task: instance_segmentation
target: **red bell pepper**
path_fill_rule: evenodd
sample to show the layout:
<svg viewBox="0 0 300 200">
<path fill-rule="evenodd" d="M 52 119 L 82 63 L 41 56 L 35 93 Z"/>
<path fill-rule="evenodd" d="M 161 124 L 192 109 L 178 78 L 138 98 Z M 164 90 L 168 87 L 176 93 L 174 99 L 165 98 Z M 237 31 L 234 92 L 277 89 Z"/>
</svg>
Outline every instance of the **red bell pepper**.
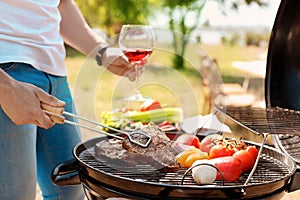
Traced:
<svg viewBox="0 0 300 200">
<path fill-rule="evenodd" d="M 158 109 L 162 108 L 161 103 L 159 101 L 155 100 L 154 100 L 150 99 L 152 100 L 147 100 L 144 102 L 143 103 L 140 108 L 141 113 L 142 112 L 151 110 Z"/>
</svg>

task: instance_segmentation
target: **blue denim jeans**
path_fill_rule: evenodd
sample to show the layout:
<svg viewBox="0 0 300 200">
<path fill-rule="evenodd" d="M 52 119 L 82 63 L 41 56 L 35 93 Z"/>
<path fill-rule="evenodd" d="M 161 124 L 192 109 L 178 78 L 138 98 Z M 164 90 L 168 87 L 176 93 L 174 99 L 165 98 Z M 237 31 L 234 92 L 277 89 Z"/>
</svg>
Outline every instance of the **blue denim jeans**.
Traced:
<svg viewBox="0 0 300 200">
<path fill-rule="evenodd" d="M 25 125 L 16 125 L 8 118 L 0 107 L 0 200 L 34 200 L 36 192 L 36 182 L 38 181 L 42 194 L 43 199 L 57 200 L 62 199 L 75 200 L 84 199 L 84 195 L 81 186 L 56 186 L 51 181 L 50 175 L 52 170 L 60 163 L 73 158 L 72 151 L 73 147 L 81 141 L 79 129 L 70 125 L 62 125 L 58 124 L 47 130 L 31 124 Z M 72 99 L 66 77 L 53 76 L 40 71 L 27 64 L 21 63 L 8 63 L 4 64 L 0 64 L 0 67 L 16 80 L 33 84 L 41 88 L 45 91 L 61 100 L 66 102 L 65 110 L 74 113 L 74 108 Z"/>
</svg>

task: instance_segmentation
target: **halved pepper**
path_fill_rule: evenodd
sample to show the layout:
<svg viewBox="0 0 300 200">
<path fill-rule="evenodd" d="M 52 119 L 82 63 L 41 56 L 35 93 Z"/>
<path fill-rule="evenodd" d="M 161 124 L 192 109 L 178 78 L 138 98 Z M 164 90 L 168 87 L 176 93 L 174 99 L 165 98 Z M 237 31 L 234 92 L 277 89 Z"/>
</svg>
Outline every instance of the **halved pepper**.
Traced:
<svg viewBox="0 0 300 200">
<path fill-rule="evenodd" d="M 208 154 L 207 152 L 203 152 L 199 149 L 192 146 L 191 147 L 180 153 L 176 156 L 176 159 L 178 163 L 179 163 L 181 167 L 186 168 L 187 168 L 191 167 L 193 163 L 197 160 L 204 159 L 208 159 Z"/>
</svg>

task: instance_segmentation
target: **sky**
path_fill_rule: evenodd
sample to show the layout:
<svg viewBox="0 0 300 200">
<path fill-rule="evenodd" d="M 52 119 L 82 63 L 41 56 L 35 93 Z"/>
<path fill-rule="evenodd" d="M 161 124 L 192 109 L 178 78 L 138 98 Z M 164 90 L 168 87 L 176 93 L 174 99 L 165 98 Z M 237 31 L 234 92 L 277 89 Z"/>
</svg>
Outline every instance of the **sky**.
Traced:
<svg viewBox="0 0 300 200">
<path fill-rule="evenodd" d="M 216 1 L 211 0 L 207 0 L 205 7 L 201 14 L 201 22 L 203 23 L 208 20 L 211 26 L 239 26 L 254 27 L 259 26 L 268 27 L 272 27 L 275 19 L 276 15 L 280 2 L 280 0 L 269 0 L 269 5 L 266 7 L 260 7 L 255 4 L 249 6 L 243 5 L 237 10 L 231 10 L 229 9 L 226 16 L 222 13 L 220 6 Z M 168 23 L 166 17 L 162 13 L 154 22 L 155 26 L 158 27 L 162 26 L 163 27 Z M 186 16 L 192 25 L 196 17 L 193 15 L 187 15 Z"/>
<path fill-rule="evenodd" d="M 219 5 L 214 1 L 207 1 L 207 2 L 201 16 L 202 16 L 203 20 L 209 20 L 211 26 L 252 26 L 250 27 L 256 26 L 263 26 L 270 27 L 273 25 L 280 2 L 280 0 L 270 0 L 268 7 L 260 7 L 255 4 L 248 6 L 241 6 L 238 11 L 230 11 L 226 16 L 221 13 Z"/>
</svg>

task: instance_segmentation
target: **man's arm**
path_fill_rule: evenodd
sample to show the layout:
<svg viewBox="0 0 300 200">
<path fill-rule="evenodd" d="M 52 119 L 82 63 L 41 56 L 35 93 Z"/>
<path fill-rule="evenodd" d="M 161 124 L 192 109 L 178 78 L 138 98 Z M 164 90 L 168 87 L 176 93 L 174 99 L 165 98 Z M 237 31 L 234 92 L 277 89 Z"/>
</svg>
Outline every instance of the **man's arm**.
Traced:
<svg viewBox="0 0 300 200">
<path fill-rule="evenodd" d="M 65 42 L 79 51 L 86 55 L 89 54 L 98 44 L 100 47 L 100 49 L 109 46 L 107 42 L 99 36 L 89 27 L 76 4 L 73 0 L 61 0 L 59 7 L 60 12 L 62 17 L 61 26 L 61 34 Z"/>
<path fill-rule="evenodd" d="M 0 105 L 3 110 L 6 114 L 14 123 L 18 125 L 23 124 L 34 124 L 41 127 L 45 128 L 49 128 L 55 124 L 46 113 L 42 110 L 41 105 L 42 103 L 51 106 L 49 107 L 64 108 L 65 103 L 50 95 L 33 85 L 28 83 L 20 82 L 16 80 L 11 77 L 0 68 Z"/>
<path fill-rule="evenodd" d="M 109 45 L 105 40 L 98 35 L 89 27 L 76 4 L 73 0 L 61 0 L 59 7 L 60 12 L 62 17 L 61 25 L 61 34 L 65 42 L 86 55 L 90 54 L 95 47 L 98 46 L 100 51 Z M 132 70 L 132 66 L 129 64 L 128 60 L 124 55 L 120 49 L 116 48 L 107 48 L 107 51 L 102 52 L 101 59 L 102 65 L 106 67 L 113 73 L 119 75 L 125 75 Z M 96 58 L 96 51 L 94 55 L 90 55 L 91 57 Z"/>
</svg>

